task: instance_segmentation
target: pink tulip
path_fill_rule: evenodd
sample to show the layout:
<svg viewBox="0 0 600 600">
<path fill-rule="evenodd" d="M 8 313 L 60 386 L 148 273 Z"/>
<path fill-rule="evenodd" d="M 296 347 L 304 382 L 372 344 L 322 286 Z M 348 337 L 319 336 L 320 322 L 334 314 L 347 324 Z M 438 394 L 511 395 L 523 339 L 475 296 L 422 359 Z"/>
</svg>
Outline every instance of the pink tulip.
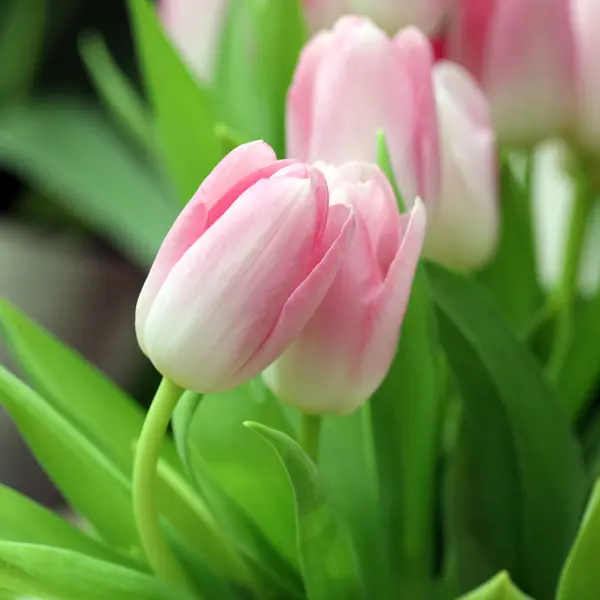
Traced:
<svg viewBox="0 0 600 600">
<path fill-rule="evenodd" d="M 575 51 L 569 0 L 459 0 L 457 10 L 450 30 L 449 57 L 466 67 L 483 87 L 491 104 L 494 123 L 501 138 L 510 142 L 529 144 L 544 138 L 564 132 L 570 123 L 573 106 L 573 90 L 576 84 Z"/>
<path fill-rule="evenodd" d="M 434 70 L 434 84 L 441 138 L 441 156 L 442 172 L 440 194 L 437 211 L 429 219 L 424 256 L 458 270 L 471 270 L 483 264 L 492 254 L 498 243 L 498 230 L 497 165 L 494 133 L 488 104 L 481 90 L 465 70 L 455 64 L 445 61 L 437 64 Z"/>
<path fill-rule="evenodd" d="M 203 80 L 211 80 L 217 61 L 218 45 L 223 27 L 228 4 L 225 0 L 159 0 L 158 11 L 161 21 L 167 33 L 189 66 L 198 77 Z"/>
<path fill-rule="evenodd" d="M 356 17 L 342 17 L 331 31 L 323 32 L 314 37 L 303 50 L 288 97 L 287 110 L 287 146 L 288 156 L 307 161 L 320 160 L 334 164 L 355 160 L 377 162 L 377 130 L 383 130 L 387 140 L 396 179 L 407 203 L 411 204 L 417 195 L 422 197 L 428 210 L 435 206 L 439 184 L 439 164 L 438 131 L 431 75 L 433 59 L 429 42 L 417 29 L 408 28 L 391 40 L 369 20 Z"/>
<path fill-rule="evenodd" d="M 337 169 L 329 168 L 325 172 L 331 187 L 330 206 L 336 206 L 340 202 L 351 202 L 356 214 L 356 231 L 342 266 L 324 299 L 304 329 L 292 344 L 262 375 L 266 383 L 282 401 L 309 413 L 350 413 L 364 403 L 380 385 L 389 368 L 397 346 L 399 334 L 425 232 L 425 212 L 419 200 L 409 214 L 399 215 L 394 195 L 386 178 L 375 165 L 354 162 L 344 165 Z"/>
<path fill-rule="evenodd" d="M 329 192 L 324 176 L 318 169 L 289 161 L 277 161 L 271 148 L 261 141 L 239 147 L 224 158 L 204 182 L 176 221 L 163 243 L 139 297 L 136 313 L 136 330 L 140 346 L 159 371 L 182 387 L 199 392 L 209 392 L 232 388 L 258 374 L 278 356 L 308 322 L 337 274 L 352 237 L 353 221 L 350 207 L 342 203 L 328 206 Z"/>
<path fill-rule="evenodd" d="M 579 80 L 578 90 L 577 131 L 579 139 L 586 148 L 596 152 L 600 152 L 600 71 L 599 67 L 600 49 L 600 2 L 596 0 L 572 0 L 573 20 L 576 42 L 576 50 Z"/>
</svg>

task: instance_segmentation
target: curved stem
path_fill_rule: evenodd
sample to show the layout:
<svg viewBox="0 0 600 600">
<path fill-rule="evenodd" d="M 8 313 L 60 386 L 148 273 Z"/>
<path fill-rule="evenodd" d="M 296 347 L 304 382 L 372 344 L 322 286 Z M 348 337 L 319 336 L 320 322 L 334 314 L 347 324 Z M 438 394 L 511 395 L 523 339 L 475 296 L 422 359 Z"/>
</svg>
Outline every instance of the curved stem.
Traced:
<svg viewBox="0 0 600 600">
<path fill-rule="evenodd" d="M 563 365 L 571 340 L 573 302 L 576 297 L 577 281 L 587 226 L 593 204 L 592 190 L 591 190 L 585 173 L 579 172 L 576 184 L 576 190 L 565 251 L 561 277 L 557 287 L 551 299 L 551 303 L 556 313 L 557 319 L 556 328 L 552 350 L 547 366 L 547 372 L 551 379 L 556 379 Z"/>
<path fill-rule="evenodd" d="M 301 445 L 309 457 L 316 463 L 318 458 L 319 440 L 322 419 L 320 416 L 316 415 L 303 414 L 301 419 L 300 440 Z"/>
<path fill-rule="evenodd" d="M 160 446 L 166 432 L 171 416 L 183 390 L 164 377 L 153 400 L 143 425 L 136 451 L 133 472 L 133 511 L 142 546 L 150 565 L 157 575 L 170 583 L 190 587 L 187 578 L 168 545 L 160 525 L 156 491 L 157 485 L 157 467 L 160 451 Z"/>
</svg>

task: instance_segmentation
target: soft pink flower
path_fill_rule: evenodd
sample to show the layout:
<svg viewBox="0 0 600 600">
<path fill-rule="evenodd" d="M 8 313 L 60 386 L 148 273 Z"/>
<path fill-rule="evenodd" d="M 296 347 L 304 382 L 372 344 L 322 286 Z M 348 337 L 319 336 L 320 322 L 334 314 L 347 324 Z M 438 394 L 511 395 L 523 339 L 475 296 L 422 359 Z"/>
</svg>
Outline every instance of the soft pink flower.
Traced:
<svg viewBox="0 0 600 600">
<path fill-rule="evenodd" d="M 494 123 L 501 139 L 512 142 L 528 144 L 553 135 L 562 133 L 570 126 L 574 99 L 573 90 L 576 84 L 575 45 L 573 36 L 570 0 L 458 0 L 455 14 L 450 26 L 449 58 L 465 66 L 483 87 L 491 104 Z"/>
<path fill-rule="evenodd" d="M 287 155 L 307 161 L 320 160 L 335 164 L 353 160 L 376 162 L 378 129 L 386 135 L 396 180 L 409 206 L 417 195 L 422 197 L 428 210 L 435 206 L 439 187 L 439 156 L 437 119 L 431 78 L 433 58 L 431 48 L 426 38 L 418 30 L 410 28 L 402 31 L 391 40 L 369 20 L 356 17 L 342 17 L 332 30 L 317 34 L 303 50 L 288 97 L 287 110 Z"/>
<path fill-rule="evenodd" d="M 225 157 L 207 178 L 172 227 L 159 252 L 140 295 L 136 312 L 136 330 L 140 346 L 161 373 L 182 387 L 200 392 L 209 392 L 232 388 L 258 374 L 278 356 L 306 324 L 323 298 L 339 269 L 353 231 L 351 208 L 342 203 L 329 206 L 329 192 L 324 176 L 318 169 L 289 161 L 277 161 L 271 148 L 261 141 L 239 147 Z"/>
<path fill-rule="evenodd" d="M 425 212 L 420 201 L 416 201 L 411 213 L 399 215 L 394 195 L 386 178 L 376 166 L 364 163 L 349 163 L 336 169 L 330 168 L 325 170 L 331 188 L 330 205 L 335 206 L 340 202 L 350 202 L 356 211 L 356 231 L 342 266 L 324 299 L 304 329 L 292 344 L 263 374 L 266 383 L 283 402 L 293 405 L 308 413 L 350 413 L 362 405 L 383 381 L 393 358 L 425 232 Z"/>
<path fill-rule="evenodd" d="M 440 130 L 442 175 L 438 209 L 429 219 L 424 256 L 460 270 L 470 270 L 483 264 L 491 255 L 497 246 L 499 225 L 497 167 L 495 137 L 488 104 L 482 92 L 468 73 L 456 64 L 445 61 L 437 64 L 434 70 L 434 85 Z"/>
</svg>

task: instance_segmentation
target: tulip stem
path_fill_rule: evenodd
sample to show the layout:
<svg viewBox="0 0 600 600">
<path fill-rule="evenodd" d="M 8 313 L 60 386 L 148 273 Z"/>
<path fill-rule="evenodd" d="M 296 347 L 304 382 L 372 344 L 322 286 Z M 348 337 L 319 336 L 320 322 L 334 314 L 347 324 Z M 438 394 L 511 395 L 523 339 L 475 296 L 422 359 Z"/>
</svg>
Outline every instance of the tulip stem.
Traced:
<svg viewBox="0 0 600 600">
<path fill-rule="evenodd" d="M 556 380 L 564 363 L 570 345 L 572 330 L 573 306 L 577 293 L 577 282 L 585 238 L 593 202 L 593 193 L 586 173 L 582 169 L 576 173 L 576 189 L 567 237 L 561 276 L 550 303 L 556 314 L 556 326 L 552 350 L 547 365 L 547 372 L 551 380 Z"/>
<path fill-rule="evenodd" d="M 173 584 L 185 587 L 190 587 L 187 577 L 170 549 L 161 529 L 156 489 L 157 485 L 157 468 L 161 443 L 165 435 L 171 416 L 183 390 L 167 378 L 163 378 L 153 400 L 144 422 L 136 450 L 133 471 L 133 511 L 142 547 L 152 568 L 159 577 Z"/>
<path fill-rule="evenodd" d="M 303 414 L 301 419 L 300 442 L 307 455 L 316 463 L 318 458 L 319 441 L 322 418 L 320 416 L 316 415 Z"/>
</svg>

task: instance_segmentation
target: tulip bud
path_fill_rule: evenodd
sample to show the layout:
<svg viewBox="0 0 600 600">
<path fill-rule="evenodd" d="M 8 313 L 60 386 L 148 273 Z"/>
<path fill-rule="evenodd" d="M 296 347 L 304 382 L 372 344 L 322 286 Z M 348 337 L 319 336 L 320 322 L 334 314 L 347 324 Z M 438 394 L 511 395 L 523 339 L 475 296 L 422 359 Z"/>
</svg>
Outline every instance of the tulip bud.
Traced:
<svg viewBox="0 0 600 600">
<path fill-rule="evenodd" d="M 437 64 L 434 70 L 434 85 L 440 130 L 442 175 L 438 208 L 429 220 L 424 256 L 458 270 L 470 270 L 483 264 L 493 252 L 498 243 L 498 223 L 497 172 L 495 138 L 488 104 L 481 90 L 465 70 L 455 64 L 445 61 Z"/>
<path fill-rule="evenodd" d="M 183 388 L 199 392 L 211 392 L 232 388 L 258 374 L 278 356 L 305 325 L 318 306 L 338 271 L 353 231 L 351 208 L 341 204 L 328 207 L 329 193 L 323 174 L 317 169 L 289 161 L 277 161 L 271 148 L 261 141 L 238 147 L 222 160 L 204 182 L 176 221 L 161 247 L 140 295 L 136 311 L 136 330 L 140 346 L 161 373 Z"/>
<path fill-rule="evenodd" d="M 377 132 L 384 130 L 396 179 L 405 199 L 410 202 L 417 196 L 422 197 L 428 210 L 435 205 L 438 193 L 439 167 L 437 122 L 431 77 L 433 56 L 427 39 L 415 29 L 406 29 L 391 40 L 369 20 L 356 17 L 342 17 L 331 31 L 323 32 L 314 37 L 303 50 L 288 97 L 287 110 L 287 146 L 288 156 L 307 161 L 320 160 L 337 165 L 354 160 L 377 162 Z"/>
<path fill-rule="evenodd" d="M 282 401 L 309 413 L 350 413 L 363 404 L 382 382 L 390 366 L 397 346 L 400 328 L 406 308 L 425 232 L 425 213 L 421 202 L 417 200 L 410 214 L 399 215 L 394 195 L 386 178 L 376 166 L 364 163 L 347 163 L 336 170 L 330 168 L 325 172 L 331 187 L 330 204 L 349 203 L 355 208 L 356 230 L 345 259 L 332 285 L 309 322 L 284 353 L 263 374 L 264 381 Z"/>
<path fill-rule="evenodd" d="M 571 0 L 459 0 L 455 17 L 452 23 L 448 50 L 450 58 L 466 67 L 483 87 L 491 104 L 493 120 L 501 139 L 511 142 L 530 144 L 553 135 L 563 133 L 569 125 L 573 107 L 573 89 L 576 83 L 575 54 L 570 6 Z"/>
</svg>

